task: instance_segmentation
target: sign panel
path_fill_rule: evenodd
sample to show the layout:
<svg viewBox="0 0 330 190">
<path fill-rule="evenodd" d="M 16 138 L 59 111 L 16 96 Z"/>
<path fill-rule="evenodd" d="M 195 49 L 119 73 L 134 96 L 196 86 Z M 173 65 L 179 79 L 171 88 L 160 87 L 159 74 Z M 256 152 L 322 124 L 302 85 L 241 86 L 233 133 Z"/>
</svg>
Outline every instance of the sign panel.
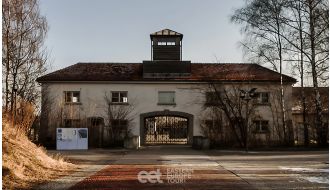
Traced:
<svg viewBox="0 0 330 190">
<path fill-rule="evenodd" d="M 57 140 L 57 150 L 81 150 L 88 149 L 88 129 L 86 128 L 57 128 L 56 132 Z"/>
</svg>

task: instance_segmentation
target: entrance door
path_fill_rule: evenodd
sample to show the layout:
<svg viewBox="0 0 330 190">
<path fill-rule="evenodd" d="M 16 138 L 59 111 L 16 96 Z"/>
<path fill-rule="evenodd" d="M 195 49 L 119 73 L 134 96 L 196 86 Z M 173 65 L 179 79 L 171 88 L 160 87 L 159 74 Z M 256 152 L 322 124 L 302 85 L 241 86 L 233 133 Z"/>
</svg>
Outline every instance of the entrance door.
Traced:
<svg viewBox="0 0 330 190">
<path fill-rule="evenodd" d="M 188 128 L 188 119 L 184 117 L 172 116 L 157 116 L 153 117 L 149 117 L 145 118 L 144 134 L 145 144 L 187 144 Z"/>
<path fill-rule="evenodd" d="M 104 122 L 103 118 L 99 117 L 89 117 L 87 121 L 88 121 L 88 132 L 89 130 L 88 137 L 88 141 L 89 147 L 94 147 L 92 148 L 100 147 L 102 146 L 103 134 L 103 128 Z"/>
</svg>

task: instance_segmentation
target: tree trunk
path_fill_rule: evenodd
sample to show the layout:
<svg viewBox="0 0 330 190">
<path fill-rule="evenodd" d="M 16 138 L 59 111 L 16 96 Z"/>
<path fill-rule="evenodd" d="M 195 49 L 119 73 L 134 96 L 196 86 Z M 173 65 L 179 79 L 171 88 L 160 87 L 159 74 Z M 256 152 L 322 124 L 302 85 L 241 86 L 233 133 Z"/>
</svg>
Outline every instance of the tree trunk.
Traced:
<svg viewBox="0 0 330 190">
<path fill-rule="evenodd" d="M 303 116 L 303 120 L 304 136 L 304 145 L 307 146 L 309 145 L 309 133 L 308 126 L 306 120 L 306 100 L 304 86 L 304 64 L 303 59 L 304 61 L 303 46 L 304 45 L 303 38 L 303 32 L 301 12 L 301 2 L 299 2 L 298 7 L 298 11 L 297 9 L 298 14 L 299 24 L 299 31 L 300 49 L 300 64 L 301 88 L 301 96 Z"/>
<path fill-rule="evenodd" d="M 317 128 L 317 134 L 318 138 L 317 139 L 318 145 L 322 146 L 326 145 L 326 134 L 324 134 L 324 132 L 322 122 L 322 106 L 320 98 L 320 94 L 318 88 L 317 73 L 316 68 L 316 64 L 315 57 L 316 59 L 315 46 L 315 20 L 314 10 L 315 12 L 314 1 L 315 0 L 308 0 L 309 14 L 309 21 L 310 39 L 311 53 L 311 57 L 312 77 L 314 90 L 316 111 L 315 124 Z"/>
<path fill-rule="evenodd" d="M 5 44 L 6 48 L 6 65 L 5 69 L 6 67 L 5 74 L 5 111 L 8 112 L 9 100 L 9 75 L 10 65 L 10 61 L 9 44 L 9 29 L 11 28 L 7 28 L 6 35 L 6 40 Z"/>
<path fill-rule="evenodd" d="M 284 141 L 287 145 L 288 141 L 288 137 L 286 127 L 286 115 L 284 95 L 283 79 L 282 68 L 283 61 L 282 54 L 282 43 L 281 39 L 280 26 L 281 28 L 279 21 L 279 15 L 276 15 L 276 31 L 278 46 L 278 51 L 280 66 L 280 75 L 281 101 L 281 108 L 282 118 L 282 122 L 284 137 Z"/>
</svg>

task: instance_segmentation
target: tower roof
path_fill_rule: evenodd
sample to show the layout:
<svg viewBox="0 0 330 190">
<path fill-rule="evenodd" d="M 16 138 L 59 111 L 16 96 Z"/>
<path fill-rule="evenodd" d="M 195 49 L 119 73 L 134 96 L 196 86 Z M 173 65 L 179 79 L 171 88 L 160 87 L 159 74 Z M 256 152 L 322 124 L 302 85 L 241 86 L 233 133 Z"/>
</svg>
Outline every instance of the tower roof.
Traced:
<svg viewBox="0 0 330 190">
<path fill-rule="evenodd" d="M 158 31 L 151 34 L 150 33 L 150 37 L 151 39 L 156 36 L 170 36 L 168 37 L 176 36 L 181 38 L 182 40 L 183 34 L 177 32 L 169 29 L 164 29 L 159 31 Z"/>
</svg>

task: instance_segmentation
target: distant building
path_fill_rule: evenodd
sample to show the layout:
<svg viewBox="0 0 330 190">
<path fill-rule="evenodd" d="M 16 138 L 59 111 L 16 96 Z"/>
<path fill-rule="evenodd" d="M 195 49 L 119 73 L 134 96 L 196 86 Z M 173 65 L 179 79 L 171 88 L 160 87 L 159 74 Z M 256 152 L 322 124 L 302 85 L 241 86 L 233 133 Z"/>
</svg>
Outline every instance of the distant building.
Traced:
<svg viewBox="0 0 330 190">
<path fill-rule="evenodd" d="M 293 87 L 292 92 L 293 107 L 292 108 L 292 116 L 294 128 L 294 132 L 295 136 L 294 138 L 297 145 L 303 145 L 305 137 L 304 136 L 303 112 L 303 107 L 301 94 L 302 94 L 302 87 Z M 308 132 L 309 140 L 311 144 L 316 144 L 317 140 L 317 128 L 315 125 L 316 112 L 315 105 L 315 98 L 314 91 L 313 87 L 303 87 L 306 99 L 306 123 L 308 127 Z M 322 115 L 324 132 L 328 135 L 329 125 L 329 87 L 319 87 L 320 96 L 323 109 L 322 110 Z"/>
<path fill-rule="evenodd" d="M 216 140 L 224 146 L 237 146 L 237 141 L 228 126 L 228 122 L 222 113 L 215 121 L 215 112 L 207 106 L 212 100 L 208 95 L 210 90 L 209 83 L 221 84 L 223 88 L 237 87 L 242 89 L 257 88 L 258 97 L 255 103 L 256 107 L 255 116 L 251 118 L 253 138 L 251 138 L 251 145 L 274 145 L 279 142 L 282 134 L 279 103 L 280 74 L 256 64 L 230 63 L 194 63 L 182 60 L 182 34 L 168 29 L 165 29 L 151 34 L 151 60 L 138 63 L 78 63 L 43 76 L 36 80 L 42 84 L 42 106 L 40 140 L 47 146 L 54 146 L 56 139 L 56 127 L 89 127 L 89 147 L 96 147 L 105 146 L 117 139 L 134 136 L 139 137 L 141 145 L 158 144 L 193 144 L 193 136 L 206 136 L 202 126 L 221 128 Z M 292 85 L 297 81 L 290 77 L 283 75 L 286 112 L 286 119 L 290 124 L 291 118 L 291 101 Z"/>
</svg>

